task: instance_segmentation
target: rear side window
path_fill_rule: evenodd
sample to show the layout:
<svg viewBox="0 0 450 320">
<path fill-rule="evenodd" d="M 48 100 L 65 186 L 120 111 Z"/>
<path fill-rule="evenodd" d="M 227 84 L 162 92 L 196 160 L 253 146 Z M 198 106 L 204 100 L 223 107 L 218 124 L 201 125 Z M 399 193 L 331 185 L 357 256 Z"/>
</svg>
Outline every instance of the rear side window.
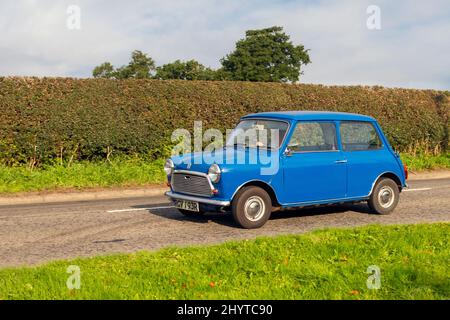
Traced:
<svg viewBox="0 0 450 320">
<path fill-rule="evenodd" d="M 381 141 L 375 128 L 372 123 L 368 122 L 342 122 L 340 125 L 340 130 L 342 146 L 344 151 L 358 151 L 373 150 L 380 149 L 382 145 Z"/>
<path fill-rule="evenodd" d="M 293 152 L 304 152 L 327 151 L 332 151 L 337 150 L 336 133 L 336 127 L 334 123 L 330 122 L 299 122 L 294 131 L 288 146 Z"/>
</svg>

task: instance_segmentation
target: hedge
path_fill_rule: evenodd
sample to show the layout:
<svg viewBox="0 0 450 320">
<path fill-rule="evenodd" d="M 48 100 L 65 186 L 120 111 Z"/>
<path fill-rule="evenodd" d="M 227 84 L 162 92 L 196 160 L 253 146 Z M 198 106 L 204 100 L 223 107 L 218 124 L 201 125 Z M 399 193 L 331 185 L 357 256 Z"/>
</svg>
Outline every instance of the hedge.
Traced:
<svg viewBox="0 0 450 320">
<path fill-rule="evenodd" d="M 448 148 L 449 108 L 448 92 L 430 90 L 392 89 L 380 87 L 344 86 L 325 86 L 321 85 L 233 82 L 135 80 L 78 79 L 66 78 L 26 78 L 8 77 L 0 79 L 0 161 L 5 164 L 36 163 L 51 163 L 59 159 L 92 159 L 103 158 L 108 154 L 160 157 L 169 144 L 172 131 L 177 128 L 193 129 L 193 120 L 203 120 L 204 129 L 214 127 L 223 130 L 233 127 L 240 117 L 249 113 L 279 110 L 323 110 L 353 112 L 371 115 L 378 119 L 393 146 L 400 151 L 425 142 L 429 148 Z"/>
</svg>

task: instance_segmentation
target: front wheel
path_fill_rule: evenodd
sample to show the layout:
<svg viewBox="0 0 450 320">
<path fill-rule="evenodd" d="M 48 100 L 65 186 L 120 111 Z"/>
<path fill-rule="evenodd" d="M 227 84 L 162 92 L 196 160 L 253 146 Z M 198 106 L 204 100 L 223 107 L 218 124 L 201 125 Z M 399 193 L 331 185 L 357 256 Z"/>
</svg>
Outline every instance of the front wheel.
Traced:
<svg viewBox="0 0 450 320">
<path fill-rule="evenodd" d="M 270 217 L 272 209 L 272 202 L 270 197 L 264 189 L 254 186 L 248 186 L 250 187 L 245 187 L 238 192 L 232 203 L 232 213 L 235 221 L 242 227 L 248 229 L 253 229 L 258 228 L 264 225 Z"/>
<path fill-rule="evenodd" d="M 369 199 L 368 204 L 372 211 L 379 214 L 384 214 L 384 215 L 392 213 L 396 207 L 399 201 L 399 190 L 398 186 L 394 180 L 387 178 L 383 178 L 377 182 Z"/>
</svg>

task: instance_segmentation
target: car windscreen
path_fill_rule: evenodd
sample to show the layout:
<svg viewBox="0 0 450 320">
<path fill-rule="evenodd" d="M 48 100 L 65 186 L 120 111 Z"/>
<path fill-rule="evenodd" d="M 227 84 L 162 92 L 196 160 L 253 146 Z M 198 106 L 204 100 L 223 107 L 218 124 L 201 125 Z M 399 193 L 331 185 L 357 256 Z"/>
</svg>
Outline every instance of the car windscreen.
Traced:
<svg viewBox="0 0 450 320">
<path fill-rule="evenodd" d="M 253 148 L 265 148 L 269 149 L 274 148 L 279 148 L 286 134 L 289 124 L 283 121 L 254 119 L 246 119 L 240 121 L 236 128 L 230 133 L 226 146 L 241 146 Z"/>
</svg>

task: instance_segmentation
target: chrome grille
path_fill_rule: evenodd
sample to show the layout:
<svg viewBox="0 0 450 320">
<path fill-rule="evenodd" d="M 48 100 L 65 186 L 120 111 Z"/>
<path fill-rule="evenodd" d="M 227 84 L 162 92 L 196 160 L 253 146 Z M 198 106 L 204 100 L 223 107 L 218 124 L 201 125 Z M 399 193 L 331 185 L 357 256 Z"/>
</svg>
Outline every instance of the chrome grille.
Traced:
<svg viewBox="0 0 450 320">
<path fill-rule="evenodd" d="M 207 177 L 202 175 L 187 173 L 174 172 L 172 178 L 172 187 L 174 192 L 189 194 L 194 195 L 206 196 L 210 197 L 212 194 L 212 190 L 209 182 Z"/>
</svg>

